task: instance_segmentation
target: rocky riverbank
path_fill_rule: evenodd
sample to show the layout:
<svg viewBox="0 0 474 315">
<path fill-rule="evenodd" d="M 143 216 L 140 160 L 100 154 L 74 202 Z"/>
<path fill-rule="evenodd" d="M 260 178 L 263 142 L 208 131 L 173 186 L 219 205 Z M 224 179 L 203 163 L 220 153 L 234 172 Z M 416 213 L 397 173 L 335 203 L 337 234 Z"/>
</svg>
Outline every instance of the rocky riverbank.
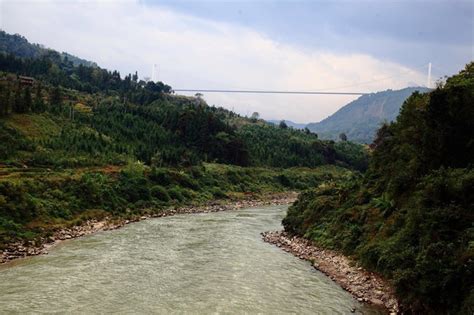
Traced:
<svg viewBox="0 0 474 315">
<path fill-rule="evenodd" d="M 397 314 L 399 311 L 398 303 L 392 288 L 386 281 L 376 274 L 369 272 L 360 267 L 354 265 L 350 259 L 343 255 L 334 251 L 323 249 L 313 245 L 311 242 L 303 238 L 289 235 L 285 232 L 275 231 L 277 232 L 264 232 L 262 235 L 264 241 L 275 245 L 288 252 L 293 254 L 301 259 L 310 261 L 314 267 L 324 273 L 344 289 L 352 294 L 358 301 L 378 305 L 384 307 L 392 314 Z"/>
<path fill-rule="evenodd" d="M 180 214 L 187 214 L 204 213 L 234 210 L 265 205 L 275 205 L 290 204 L 296 200 L 297 194 L 293 193 L 286 193 L 274 194 L 256 198 L 251 196 L 245 199 L 226 201 L 214 201 L 204 205 L 194 206 L 186 206 L 164 209 L 158 212 L 151 211 L 143 215 L 130 218 L 108 217 L 102 220 L 87 220 L 81 225 L 65 228 L 54 232 L 52 236 L 48 237 L 40 238 L 34 241 L 26 242 L 18 242 L 10 244 L 7 248 L 0 252 L 0 263 L 5 263 L 16 259 L 43 254 L 47 254 L 50 249 L 57 244 L 62 241 L 92 234 L 101 231 L 117 229 L 131 223 L 151 218 L 165 217 Z"/>
</svg>

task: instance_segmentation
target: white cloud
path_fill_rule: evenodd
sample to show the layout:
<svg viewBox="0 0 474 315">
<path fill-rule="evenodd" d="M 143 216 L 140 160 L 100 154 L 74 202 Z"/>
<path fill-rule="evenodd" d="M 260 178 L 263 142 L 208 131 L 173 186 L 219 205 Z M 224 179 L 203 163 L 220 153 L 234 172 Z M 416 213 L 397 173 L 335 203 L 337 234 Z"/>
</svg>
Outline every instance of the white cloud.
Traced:
<svg viewBox="0 0 474 315">
<path fill-rule="evenodd" d="M 424 83 L 425 75 L 415 70 L 366 55 L 333 53 L 323 50 L 310 51 L 275 41 L 251 29 L 240 26 L 206 20 L 182 14 L 156 6 L 146 6 L 136 1 L 94 2 L 19 1 L 5 0 L 0 3 L 0 28 L 10 33 L 20 33 L 30 40 L 61 51 L 65 51 L 96 62 L 102 67 L 119 70 L 124 74 L 137 70 L 141 76 L 149 76 L 154 63 L 158 64 L 158 78 L 175 88 L 206 88 L 308 90 L 322 90 L 327 88 L 344 87 L 344 91 L 374 91 L 407 87 L 408 82 Z M 288 119 L 300 122 L 319 121 L 335 111 L 355 97 L 345 96 L 314 96 L 209 94 L 204 97 L 209 103 L 223 106 L 243 114 L 257 111 L 265 118 Z M 371 81 L 386 77 L 390 78 L 356 87 L 350 87 L 360 82 Z"/>
</svg>

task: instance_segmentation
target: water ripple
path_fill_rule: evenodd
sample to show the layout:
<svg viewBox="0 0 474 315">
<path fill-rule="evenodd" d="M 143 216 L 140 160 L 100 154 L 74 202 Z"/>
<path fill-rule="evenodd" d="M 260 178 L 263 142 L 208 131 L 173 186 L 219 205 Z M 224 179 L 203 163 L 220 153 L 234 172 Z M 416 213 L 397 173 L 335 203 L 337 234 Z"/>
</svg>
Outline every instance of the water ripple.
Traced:
<svg viewBox="0 0 474 315">
<path fill-rule="evenodd" d="M 286 208 L 285 206 L 246 209 L 237 211 L 170 217 L 144 221 L 129 225 L 122 229 L 102 233 L 63 243 L 48 255 L 26 259 L 9 267 L 0 269 L 0 313 L 69 313 L 134 314 L 138 313 L 179 314 L 350 314 L 353 307 L 362 314 L 379 314 L 380 310 L 359 304 L 347 293 L 325 276 L 312 268 L 310 264 L 261 241 L 259 232 L 278 229 Z"/>
</svg>

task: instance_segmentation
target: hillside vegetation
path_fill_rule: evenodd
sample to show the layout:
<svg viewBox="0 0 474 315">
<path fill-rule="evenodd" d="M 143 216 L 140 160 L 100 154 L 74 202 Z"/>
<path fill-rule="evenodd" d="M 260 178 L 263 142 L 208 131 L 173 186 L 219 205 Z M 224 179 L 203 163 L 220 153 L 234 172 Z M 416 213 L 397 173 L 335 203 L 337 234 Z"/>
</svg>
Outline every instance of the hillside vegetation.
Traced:
<svg viewBox="0 0 474 315">
<path fill-rule="evenodd" d="M 362 146 L 348 142 L 344 145 L 351 150 L 345 149 L 331 141 L 320 141 L 313 135 L 289 128 L 281 128 L 265 124 L 261 121 L 253 122 L 224 109 L 207 106 L 202 100 L 161 93 L 152 101 L 141 104 L 125 101 L 119 96 L 102 93 L 92 94 L 50 85 L 37 81 L 34 87 L 21 86 L 15 75 L 0 72 L 0 127 L 5 140 L 0 145 L 0 156 L 4 163 L 21 163 L 31 166 L 61 166 L 65 167 L 112 164 L 122 164 L 130 160 L 139 160 L 148 165 L 163 166 L 185 166 L 197 165 L 202 162 L 214 162 L 246 166 L 290 167 L 299 166 L 313 167 L 328 164 L 333 164 L 363 170 L 366 166 L 366 150 Z M 146 92 L 138 90 L 137 94 Z"/>
<path fill-rule="evenodd" d="M 352 145 L 352 150 L 357 154 L 348 157 L 348 150 L 339 151 L 332 141 L 322 141 L 308 134 L 290 129 L 271 126 L 260 120 L 247 119 L 222 108 L 210 107 L 200 98 L 175 96 L 168 85 L 157 82 L 139 80 L 137 74 L 129 74 L 122 79 L 120 73 L 82 64 L 76 65 L 59 53 L 30 44 L 21 36 L 3 33 L 2 40 L 7 43 L 0 46 L 0 78 L 0 115 L 7 124 L 17 114 L 29 114 L 47 116 L 48 121 L 55 121 L 61 130 L 58 134 L 21 148 L 21 154 L 16 153 L 17 144 L 3 143 L 3 159 L 16 159 L 21 157 L 26 165 L 51 165 L 60 164 L 65 166 L 113 163 L 122 163 L 128 159 L 137 159 L 149 165 L 167 166 L 184 166 L 195 165 L 201 162 L 215 162 L 247 166 L 253 165 L 278 167 L 307 166 L 311 167 L 326 164 L 336 164 L 364 169 L 363 160 L 350 165 L 354 159 L 365 154 L 362 146 Z M 17 75 L 31 75 L 37 80 L 33 86 L 22 85 Z M 259 140 L 259 148 L 272 154 L 271 158 L 262 155 L 254 146 L 255 141 L 261 134 L 266 136 Z"/>
<path fill-rule="evenodd" d="M 423 87 L 411 87 L 400 90 L 390 90 L 364 95 L 346 105 L 327 118 L 317 123 L 311 123 L 306 126 L 309 130 L 318 134 L 320 139 L 338 140 L 341 133 L 345 134 L 349 140 L 357 142 L 371 144 L 376 135 L 376 132 L 383 123 L 394 121 L 398 115 L 401 107 L 405 100 L 415 91 L 426 92 L 431 90 Z"/>
<path fill-rule="evenodd" d="M 32 44 L 27 41 L 27 39 L 18 34 L 12 35 L 0 30 L 0 51 L 3 52 L 10 53 L 16 56 L 26 58 L 35 58 L 39 59 L 44 58 L 51 58 L 53 55 L 55 59 L 58 57 L 67 64 L 69 60 L 73 65 L 77 66 L 81 65 L 93 67 L 97 67 L 96 63 L 83 59 L 65 52 L 59 53 L 51 49 L 48 49 L 38 44 Z"/>
<path fill-rule="evenodd" d="M 364 175 L 351 175 L 343 180 L 324 184 L 301 195 L 298 201 L 291 207 L 283 223 L 286 231 L 307 237 L 322 246 L 341 250 L 347 254 L 353 255 L 368 268 L 382 274 L 393 282 L 405 312 L 417 314 L 473 314 L 474 308 L 474 151 L 474 63 L 470 63 L 461 73 L 448 79 L 445 84 L 428 94 L 413 93 L 404 104 L 396 121 L 379 129 L 373 145 L 374 149 L 368 170 Z"/>
<path fill-rule="evenodd" d="M 142 211 L 160 211 L 166 207 L 192 203 L 198 204 L 217 199 L 240 198 L 250 194 L 263 194 L 288 190 L 302 190 L 339 177 L 353 170 L 364 170 L 367 165 L 367 153 L 364 147 L 348 142 L 342 146 L 331 141 L 320 141 L 314 134 L 269 125 L 262 120 L 245 118 L 222 108 L 210 107 L 199 97 L 187 97 L 174 95 L 170 86 L 163 83 L 139 80 L 137 73 L 121 77 L 120 73 L 103 69 L 94 64 L 69 55 L 28 43 L 23 37 L 0 32 L 1 43 L 0 48 L 0 246 L 19 240 L 30 241 L 65 225 L 79 224 L 86 218 L 94 217 L 139 215 Z M 34 84 L 22 81 L 25 74 L 34 78 Z"/>
<path fill-rule="evenodd" d="M 170 168 L 150 167 L 138 162 L 134 162 L 120 167 L 113 166 L 99 167 L 68 168 L 57 170 L 41 168 L 18 168 L 10 166 L 0 168 L 0 248 L 18 240 L 30 241 L 50 235 L 57 229 L 80 224 L 88 219 L 101 219 L 105 217 L 116 217 L 127 218 L 141 215 L 145 213 L 158 213 L 169 207 L 190 204 L 197 205 L 215 200 L 220 200 L 245 198 L 251 195 L 263 195 L 271 193 L 305 189 L 342 176 L 349 171 L 341 168 L 324 166 L 316 169 L 299 168 L 286 170 L 235 166 L 218 164 L 207 164 L 185 168 Z"/>
</svg>

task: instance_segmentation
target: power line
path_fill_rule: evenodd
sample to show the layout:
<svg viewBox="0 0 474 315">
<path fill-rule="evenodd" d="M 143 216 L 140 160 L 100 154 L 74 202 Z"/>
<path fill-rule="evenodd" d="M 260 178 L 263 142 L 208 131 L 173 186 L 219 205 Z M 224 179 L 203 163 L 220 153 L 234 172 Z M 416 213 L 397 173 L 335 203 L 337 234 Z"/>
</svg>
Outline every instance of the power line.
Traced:
<svg viewBox="0 0 474 315">
<path fill-rule="evenodd" d="M 338 92 L 316 91 L 289 91 L 267 90 L 234 90 L 212 89 L 173 89 L 173 91 L 177 92 L 181 92 L 214 93 L 239 93 L 262 94 L 291 94 L 314 95 L 365 95 L 371 93 L 359 92 Z"/>
<path fill-rule="evenodd" d="M 218 93 L 239 93 L 262 94 L 290 94 L 313 95 L 366 95 L 372 93 L 362 92 L 332 92 L 329 90 L 334 90 L 344 88 L 354 87 L 364 85 L 389 79 L 413 73 L 414 71 L 413 69 L 418 69 L 423 68 L 427 66 L 427 63 L 419 66 L 409 69 L 397 74 L 368 81 L 360 82 L 354 84 L 335 87 L 330 87 L 319 90 L 311 91 L 289 91 L 267 90 L 236 90 L 214 89 L 172 89 L 176 92 Z"/>
</svg>

